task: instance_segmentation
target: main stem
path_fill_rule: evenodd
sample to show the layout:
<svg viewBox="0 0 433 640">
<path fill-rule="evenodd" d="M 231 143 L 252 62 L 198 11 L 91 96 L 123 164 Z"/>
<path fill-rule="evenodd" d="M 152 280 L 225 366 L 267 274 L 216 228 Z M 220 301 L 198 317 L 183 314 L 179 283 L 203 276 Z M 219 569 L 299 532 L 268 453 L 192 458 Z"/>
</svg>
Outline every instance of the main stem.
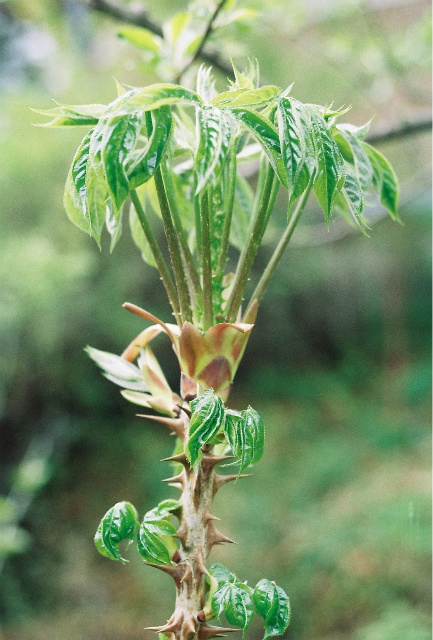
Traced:
<svg viewBox="0 0 433 640">
<path fill-rule="evenodd" d="M 209 575 L 205 565 L 206 559 L 214 545 L 232 541 L 217 530 L 214 521 L 218 519 L 211 514 L 211 503 L 218 489 L 228 482 L 237 479 L 238 475 L 221 475 L 215 472 L 216 465 L 231 458 L 231 456 L 215 456 L 210 448 L 204 454 L 197 468 L 191 468 L 184 453 L 170 457 L 167 461 L 179 463 L 184 467 L 179 474 L 166 480 L 170 485 L 182 490 L 180 525 L 176 537 L 181 541 L 173 563 L 169 565 L 152 565 L 172 576 L 176 586 L 176 608 L 166 624 L 152 629 L 164 634 L 171 640 L 205 640 L 236 629 L 225 629 L 207 624 L 204 611 L 207 592 L 206 576 Z M 189 421 L 186 416 L 175 420 L 167 419 L 166 424 L 172 428 L 174 422 L 176 433 L 184 440 L 188 439 Z M 164 422 L 163 418 L 158 418 L 159 422 Z"/>
</svg>

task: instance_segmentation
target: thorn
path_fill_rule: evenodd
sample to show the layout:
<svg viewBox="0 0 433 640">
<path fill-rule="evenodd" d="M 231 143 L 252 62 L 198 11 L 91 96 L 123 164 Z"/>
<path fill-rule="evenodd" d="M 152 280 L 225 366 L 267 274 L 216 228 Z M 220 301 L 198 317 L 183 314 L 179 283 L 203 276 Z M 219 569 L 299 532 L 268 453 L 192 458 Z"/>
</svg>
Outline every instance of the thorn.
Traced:
<svg viewBox="0 0 433 640">
<path fill-rule="evenodd" d="M 177 436 L 183 439 L 184 435 L 184 425 L 183 421 L 179 418 L 174 418 L 159 416 L 144 414 L 135 414 L 139 417 L 145 418 L 153 421 L 168 427 L 171 431 L 175 432 Z"/>
<path fill-rule="evenodd" d="M 190 409 L 188 407 L 178 404 L 179 405 L 175 405 L 189 417 L 187 418 L 191 418 L 192 413 Z"/>
<path fill-rule="evenodd" d="M 183 626 L 183 630 L 186 630 L 187 634 L 187 638 L 189 634 L 195 635 L 196 631 L 196 622 L 193 616 L 191 615 L 185 620 L 184 621 Z"/>
<path fill-rule="evenodd" d="M 162 571 L 170 575 L 178 586 L 182 580 L 184 574 L 184 570 L 182 566 L 178 564 L 177 565 L 165 564 L 164 565 L 152 563 L 145 563 L 149 566 L 153 567 Z"/>
<path fill-rule="evenodd" d="M 182 474 L 182 473 L 179 474 L 166 479 L 163 479 L 162 482 L 169 483 L 171 484 L 174 483 L 183 485 L 184 483 L 184 478 Z"/>
<path fill-rule="evenodd" d="M 221 637 L 223 634 L 242 630 L 238 628 L 226 628 L 213 626 L 211 625 L 204 624 L 199 627 L 198 634 L 199 640 L 208 640 L 213 637 Z"/>
<path fill-rule="evenodd" d="M 183 613 L 180 611 L 174 613 L 174 616 L 171 622 L 169 621 L 165 626 L 161 627 L 159 631 L 162 633 L 173 632 L 177 630 L 181 631 L 183 620 Z"/>
<path fill-rule="evenodd" d="M 216 465 L 227 460 L 231 460 L 235 457 L 233 455 L 221 456 L 216 456 L 205 454 L 202 459 L 201 464 L 204 469 L 209 470 L 213 469 Z"/>
<path fill-rule="evenodd" d="M 184 453 L 182 451 L 182 453 L 162 459 L 161 461 L 174 462 L 178 462 L 184 465 L 185 468 L 189 470 L 190 466 L 188 461 Z"/>
<path fill-rule="evenodd" d="M 253 474 L 232 474 L 230 475 L 216 474 L 214 479 L 214 483 L 213 487 L 214 495 L 218 491 L 221 486 L 232 481 L 236 481 L 238 478 L 242 478 L 251 477 Z"/>
<path fill-rule="evenodd" d="M 180 539 L 185 546 L 185 544 L 187 533 L 187 529 L 186 524 L 187 523 L 183 522 L 177 531 L 176 534 L 173 534 L 173 537 Z"/>
<path fill-rule="evenodd" d="M 210 521 L 221 521 L 219 520 L 221 519 L 214 515 L 207 511 L 204 517 L 205 523 L 209 522 Z"/>
<path fill-rule="evenodd" d="M 181 491 L 183 491 L 183 485 L 180 483 L 169 483 L 169 486 L 177 489 Z"/>
<path fill-rule="evenodd" d="M 192 573 L 191 566 L 188 564 L 187 564 L 184 575 L 183 576 L 181 580 L 181 582 L 185 582 L 190 578 L 192 577 Z"/>
<path fill-rule="evenodd" d="M 210 550 L 215 544 L 219 544 L 228 543 L 237 544 L 235 541 L 229 538 L 220 532 L 215 526 L 213 522 L 210 522 L 208 526 L 207 537 L 207 548 Z"/>
<path fill-rule="evenodd" d="M 202 554 L 200 550 L 196 555 L 195 562 L 196 566 L 198 570 L 201 574 L 209 576 L 210 575 L 204 563 L 203 555 Z"/>
</svg>

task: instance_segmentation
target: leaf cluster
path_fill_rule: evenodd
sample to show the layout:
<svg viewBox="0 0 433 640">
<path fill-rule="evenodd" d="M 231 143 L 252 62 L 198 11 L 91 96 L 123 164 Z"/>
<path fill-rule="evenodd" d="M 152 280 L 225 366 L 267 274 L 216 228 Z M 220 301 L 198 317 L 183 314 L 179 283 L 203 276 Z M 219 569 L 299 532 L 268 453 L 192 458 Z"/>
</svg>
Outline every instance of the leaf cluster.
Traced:
<svg viewBox="0 0 433 640">
<path fill-rule="evenodd" d="M 259 461 L 263 454 L 265 435 L 264 425 L 258 413 L 251 407 L 240 412 L 226 409 L 223 402 L 215 393 L 213 389 L 209 389 L 190 403 L 191 409 L 191 416 L 189 436 L 185 446 L 185 453 L 191 465 L 197 465 L 203 456 L 202 449 L 203 445 L 217 445 L 226 444 L 230 449 L 239 465 L 239 474 L 251 465 Z"/>
<path fill-rule="evenodd" d="M 171 563 L 171 558 L 177 547 L 173 537 L 176 530 L 170 519 L 171 515 L 180 514 L 180 505 L 178 501 L 172 500 L 164 500 L 157 507 L 146 513 L 140 524 L 138 517 L 138 512 L 131 503 L 124 501 L 118 503 L 108 510 L 100 522 L 94 539 L 96 548 L 102 555 L 125 564 L 127 562 L 120 554 L 119 546 L 121 542 L 126 541 L 130 543 L 135 539 L 139 553 L 147 563 L 162 565 Z"/>
<path fill-rule="evenodd" d="M 302 103 L 275 86 L 259 86 L 257 65 L 252 62 L 243 73 L 234 67 L 235 79 L 227 91 L 217 92 L 209 69 L 202 67 L 198 72 L 196 91 L 175 84 L 161 83 L 141 88 L 119 89 L 119 96 L 108 105 L 61 105 L 42 113 L 52 118 L 47 126 L 91 126 L 74 156 L 66 184 L 64 202 L 69 219 L 100 243 L 104 225 L 110 234 L 112 249 L 120 238 L 125 209 L 131 197 L 129 221 L 132 236 L 147 263 L 159 269 L 179 324 L 193 318 L 206 329 L 216 322 L 233 320 L 237 315 L 253 260 L 265 232 L 279 188 L 287 190 L 289 226 L 294 202 L 299 201 L 304 208 L 309 191 L 313 190 L 328 224 L 333 213 L 342 215 L 365 233 L 368 226 L 363 214 L 367 194 L 373 188 L 393 219 L 397 218 L 398 190 L 396 176 L 387 159 L 363 140 L 368 128 L 336 123 L 345 111 Z M 162 221 L 171 258 L 174 283 L 153 232 L 159 217 Z M 256 193 L 242 175 L 242 163 L 261 161 Z M 225 274 L 229 244 L 240 251 L 235 277 Z"/>
<path fill-rule="evenodd" d="M 214 564 L 210 570 L 211 581 L 210 598 L 210 605 L 213 613 L 218 619 L 223 612 L 229 623 L 241 627 L 244 636 L 252 621 L 255 613 L 264 619 L 265 632 L 263 640 L 283 634 L 289 625 L 291 617 L 291 610 L 289 600 L 283 589 L 274 582 L 266 579 L 261 579 L 253 589 L 246 584 L 239 582 L 236 576 L 221 564 Z"/>
</svg>

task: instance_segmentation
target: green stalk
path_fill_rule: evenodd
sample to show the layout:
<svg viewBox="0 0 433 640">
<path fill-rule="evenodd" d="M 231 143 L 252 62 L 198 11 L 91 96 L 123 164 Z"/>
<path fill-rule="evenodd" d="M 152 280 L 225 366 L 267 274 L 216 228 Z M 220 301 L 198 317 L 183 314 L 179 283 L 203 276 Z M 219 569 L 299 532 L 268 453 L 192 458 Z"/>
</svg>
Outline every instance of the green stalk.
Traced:
<svg viewBox="0 0 433 640">
<path fill-rule="evenodd" d="M 217 277 L 223 277 L 225 266 L 227 259 L 229 240 L 232 219 L 236 182 L 236 139 L 232 147 L 229 169 L 228 184 L 227 207 L 225 213 L 220 251 L 217 268 Z"/>
<path fill-rule="evenodd" d="M 173 281 L 165 260 L 162 254 L 156 239 L 150 226 L 135 188 L 130 193 L 131 200 L 135 209 L 145 236 L 153 255 L 155 262 L 160 273 L 163 284 L 165 288 L 177 322 L 180 327 L 182 325 L 176 289 L 174 285 Z"/>
<path fill-rule="evenodd" d="M 184 231 L 176 203 L 176 198 L 170 173 L 166 166 L 162 163 L 162 173 L 167 196 L 173 220 L 187 273 L 190 298 L 192 307 L 196 308 L 196 303 L 198 298 L 201 294 L 201 287 L 197 268 Z"/>
<path fill-rule="evenodd" d="M 172 266 L 179 298 L 180 313 L 182 322 L 191 321 L 192 317 L 185 274 L 177 236 L 173 222 L 160 167 L 159 166 L 154 175 L 155 184 L 159 202 L 165 233 L 167 240 Z"/>
<path fill-rule="evenodd" d="M 202 276 L 203 286 L 203 330 L 206 330 L 213 325 L 213 311 L 212 288 L 212 271 L 211 248 L 210 217 L 208 192 L 206 190 L 202 195 L 200 201 L 200 211 L 201 233 L 202 238 L 201 249 Z"/>
<path fill-rule="evenodd" d="M 298 222 L 303 212 L 313 185 L 314 177 L 312 176 L 308 186 L 302 197 L 299 201 L 295 210 L 290 217 L 288 224 L 267 265 L 252 295 L 246 311 L 244 315 L 246 316 L 254 301 L 260 302 L 272 276 L 290 240 Z"/>
<path fill-rule="evenodd" d="M 247 284 L 253 262 L 262 239 L 273 204 L 272 199 L 275 200 L 276 194 L 276 190 L 274 182 L 276 178 L 272 168 L 268 167 L 267 173 L 265 178 L 261 200 L 257 211 L 249 241 L 240 255 L 236 271 L 234 285 L 229 299 L 227 303 L 227 308 L 226 322 L 234 322 L 243 299 L 244 291 Z"/>
</svg>

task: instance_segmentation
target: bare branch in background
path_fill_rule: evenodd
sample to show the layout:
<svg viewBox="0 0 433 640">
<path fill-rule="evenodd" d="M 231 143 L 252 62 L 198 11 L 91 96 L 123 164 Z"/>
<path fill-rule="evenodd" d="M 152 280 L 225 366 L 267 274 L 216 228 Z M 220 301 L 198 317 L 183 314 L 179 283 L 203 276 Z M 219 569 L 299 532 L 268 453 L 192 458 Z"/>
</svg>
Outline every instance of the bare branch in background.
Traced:
<svg viewBox="0 0 433 640">
<path fill-rule="evenodd" d="M 127 6 L 123 6 L 112 0 L 78 0 L 90 9 L 97 11 L 120 21 L 144 28 L 161 37 L 163 35 L 161 26 L 150 19 L 148 13 L 143 4 L 139 3 L 133 3 Z M 202 50 L 194 56 L 194 60 L 198 57 L 211 65 L 227 76 L 232 77 L 233 73 L 231 66 L 224 62 L 217 53 L 209 53 Z M 220 10 L 225 2 L 220 2 L 210 22 L 210 30 L 205 35 L 203 47 L 212 29 L 212 25 Z"/>
<path fill-rule="evenodd" d="M 179 82 L 184 73 L 191 67 L 194 62 L 202 56 L 204 47 L 207 41 L 211 35 L 214 28 L 214 24 L 220 12 L 223 8 L 227 0 L 221 0 L 216 6 L 215 10 L 210 18 L 206 29 L 204 33 L 201 41 L 197 49 L 194 54 L 179 74 L 177 80 Z"/>
<path fill-rule="evenodd" d="M 409 121 L 404 121 L 398 124 L 385 127 L 369 134 L 366 138 L 369 143 L 378 143 L 390 141 L 395 139 L 420 133 L 426 132 L 432 129 L 432 117 L 430 112 L 416 119 Z"/>
<path fill-rule="evenodd" d="M 144 4 L 135 2 L 128 5 L 120 5 L 114 0 L 78 0 L 90 9 L 97 11 L 120 21 L 145 28 L 159 36 L 163 35 L 161 26 L 150 19 Z M 432 118 L 430 113 L 417 119 L 402 122 L 396 125 L 389 126 L 372 133 L 366 139 L 371 143 L 385 142 L 419 133 L 426 132 L 432 128 Z M 225 3 L 225 0 L 217 4 L 201 43 L 192 60 L 188 63 L 188 67 L 198 58 L 210 64 L 228 77 L 233 77 L 233 72 L 230 66 L 222 60 L 217 54 L 204 51 L 204 47 L 212 30 L 214 21 Z M 184 74 L 185 68 L 180 75 Z"/>
</svg>

